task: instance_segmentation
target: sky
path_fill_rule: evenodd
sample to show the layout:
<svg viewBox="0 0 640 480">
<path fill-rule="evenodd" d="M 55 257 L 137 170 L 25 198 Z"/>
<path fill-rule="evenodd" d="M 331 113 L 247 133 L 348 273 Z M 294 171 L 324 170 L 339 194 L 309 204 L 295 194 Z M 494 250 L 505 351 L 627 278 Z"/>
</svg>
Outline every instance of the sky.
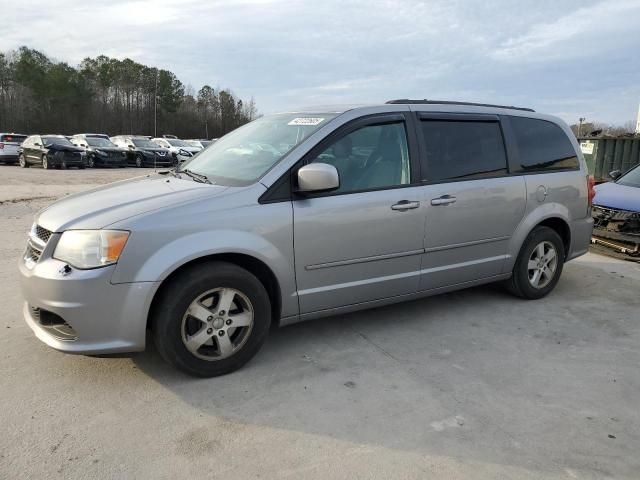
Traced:
<svg viewBox="0 0 640 480">
<path fill-rule="evenodd" d="M 636 119 L 640 97 L 640 0 L 539 0 L 533 1 L 485 0 L 481 1 L 447 0 L 187 0 L 117 1 L 59 0 L 51 2 L 25 0 L 2 10 L 0 50 L 5 51 L 24 45 L 43 51 L 51 57 L 75 65 L 85 58 L 103 54 L 122 59 L 127 57 L 144 64 L 172 70 L 182 82 L 198 90 L 203 84 L 231 89 L 242 98 L 254 97 L 261 114 L 305 106 L 383 102 L 395 98 L 453 100 L 526 106 L 559 116 L 573 124 L 580 117 L 619 125 Z"/>
</svg>

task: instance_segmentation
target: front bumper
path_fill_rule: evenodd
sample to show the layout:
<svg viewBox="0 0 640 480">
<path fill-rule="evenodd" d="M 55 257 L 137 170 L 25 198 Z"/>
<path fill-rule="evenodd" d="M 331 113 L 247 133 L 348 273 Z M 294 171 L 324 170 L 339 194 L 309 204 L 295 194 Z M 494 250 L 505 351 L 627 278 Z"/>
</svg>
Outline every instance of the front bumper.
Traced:
<svg viewBox="0 0 640 480">
<path fill-rule="evenodd" d="M 41 259 L 30 269 L 22 259 L 19 264 L 21 289 L 24 298 L 23 313 L 26 322 L 32 329 L 38 338 L 51 347 L 64 352 L 82 354 L 98 354 L 139 351 L 144 350 L 147 316 L 152 297 L 158 285 L 155 281 L 118 284 L 109 283 L 115 266 L 86 270 L 73 269 L 67 274 L 62 273 L 65 263 L 49 257 Z M 65 338 L 43 322 L 40 314 L 34 315 L 34 311 L 51 313 L 63 320 L 74 334 Z"/>
</svg>

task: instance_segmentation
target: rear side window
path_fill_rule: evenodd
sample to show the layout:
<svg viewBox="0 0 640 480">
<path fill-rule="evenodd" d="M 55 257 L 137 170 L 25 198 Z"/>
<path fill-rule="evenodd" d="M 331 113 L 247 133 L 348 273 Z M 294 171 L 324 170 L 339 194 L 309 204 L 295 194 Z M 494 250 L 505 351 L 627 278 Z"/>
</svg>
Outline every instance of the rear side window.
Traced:
<svg viewBox="0 0 640 480">
<path fill-rule="evenodd" d="M 510 117 L 510 121 L 518 149 L 518 164 L 516 172 L 534 172 L 554 170 L 579 169 L 579 162 L 573 146 L 564 131 L 557 125 L 549 121 L 519 117 Z"/>
<path fill-rule="evenodd" d="M 460 179 L 469 179 L 482 178 L 505 175 L 507 171 L 506 155 L 501 130 L 498 122 L 464 121 L 424 120 L 420 123 L 426 149 L 426 179 L 431 182 Z"/>
<path fill-rule="evenodd" d="M 20 144 L 28 137 L 24 135 L 16 135 L 8 134 L 6 135 L 0 135 L 0 142 L 6 143 L 19 144 Z"/>
</svg>

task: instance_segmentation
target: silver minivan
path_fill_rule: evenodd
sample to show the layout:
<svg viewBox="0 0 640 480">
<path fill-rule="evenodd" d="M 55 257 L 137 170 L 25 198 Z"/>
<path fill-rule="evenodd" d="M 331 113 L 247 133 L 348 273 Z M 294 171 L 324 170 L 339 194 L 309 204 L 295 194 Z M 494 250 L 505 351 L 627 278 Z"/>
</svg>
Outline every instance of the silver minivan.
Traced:
<svg viewBox="0 0 640 480">
<path fill-rule="evenodd" d="M 197 376 L 215 376 L 236 370 L 254 356 L 264 342 L 272 324 L 281 325 L 413 299 L 501 280 L 512 293 L 527 299 L 539 299 L 555 288 L 565 262 L 587 252 L 592 229 L 591 206 L 593 190 L 580 149 L 569 128 L 557 118 L 521 108 L 449 102 L 398 100 L 379 105 L 339 109 L 318 109 L 264 116 L 230 133 L 177 169 L 122 181 L 61 199 L 37 214 L 19 267 L 24 298 L 24 318 L 39 338 L 52 347 L 68 353 L 100 354 L 143 350 L 149 330 L 163 358 L 184 371 Z"/>
</svg>

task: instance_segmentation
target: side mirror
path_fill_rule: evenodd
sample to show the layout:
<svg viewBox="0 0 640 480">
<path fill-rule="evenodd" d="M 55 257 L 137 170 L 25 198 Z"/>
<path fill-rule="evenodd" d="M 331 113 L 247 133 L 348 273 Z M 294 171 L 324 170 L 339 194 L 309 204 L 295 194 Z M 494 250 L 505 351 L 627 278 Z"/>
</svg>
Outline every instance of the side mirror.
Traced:
<svg viewBox="0 0 640 480">
<path fill-rule="evenodd" d="M 614 170 L 609 173 L 609 177 L 614 180 L 615 180 L 621 176 L 622 174 L 623 173 L 619 170 Z"/>
<path fill-rule="evenodd" d="M 34 146 L 41 147 L 39 146 L 43 146 L 39 143 L 34 143 Z"/>
<path fill-rule="evenodd" d="M 338 189 L 340 185 L 338 170 L 333 166 L 325 163 L 311 163 L 299 169 L 297 173 L 298 181 L 298 192 L 302 193 L 309 192 L 320 192 Z"/>
<path fill-rule="evenodd" d="M 132 145 L 128 145 L 129 150 L 130 149 L 134 149 L 134 146 Z"/>
</svg>

